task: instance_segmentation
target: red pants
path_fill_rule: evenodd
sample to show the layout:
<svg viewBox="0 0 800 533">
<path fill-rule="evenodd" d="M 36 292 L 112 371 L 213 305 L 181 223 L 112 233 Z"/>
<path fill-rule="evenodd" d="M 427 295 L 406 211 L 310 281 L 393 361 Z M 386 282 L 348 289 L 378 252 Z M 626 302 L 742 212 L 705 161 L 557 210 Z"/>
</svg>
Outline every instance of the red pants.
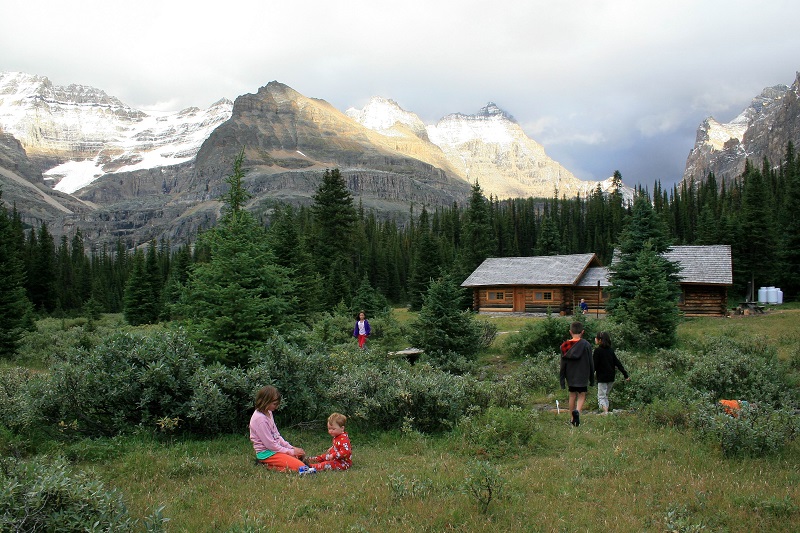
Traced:
<svg viewBox="0 0 800 533">
<path fill-rule="evenodd" d="M 310 466 L 314 468 L 318 471 L 327 470 L 347 470 L 351 466 L 351 462 L 349 462 L 337 459 L 334 459 L 329 461 L 323 461 L 319 463 L 311 463 Z"/>
<path fill-rule="evenodd" d="M 358 342 L 359 348 L 364 348 L 367 338 L 367 336 L 365 335 L 359 335 L 358 338 Z"/>
<path fill-rule="evenodd" d="M 263 465 L 272 470 L 284 471 L 289 470 L 297 471 L 300 467 L 304 466 L 304 463 L 295 457 L 284 453 L 279 452 L 265 459 L 258 461 Z"/>
</svg>

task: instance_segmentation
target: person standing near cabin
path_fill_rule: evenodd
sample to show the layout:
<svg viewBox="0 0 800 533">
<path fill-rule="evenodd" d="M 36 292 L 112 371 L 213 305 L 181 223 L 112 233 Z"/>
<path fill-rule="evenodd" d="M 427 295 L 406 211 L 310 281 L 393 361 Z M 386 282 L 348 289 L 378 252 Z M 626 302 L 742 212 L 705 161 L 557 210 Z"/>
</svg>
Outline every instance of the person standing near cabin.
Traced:
<svg viewBox="0 0 800 533">
<path fill-rule="evenodd" d="M 576 427 L 580 425 L 580 413 L 583 408 L 588 387 L 594 385 L 594 377 L 595 371 L 592 356 L 592 348 L 588 341 L 582 338 L 584 327 L 581 322 L 576 321 L 571 324 L 570 329 L 571 338 L 560 345 L 562 355 L 560 367 L 560 385 L 563 390 L 568 384 L 569 396 L 569 409 L 572 415 L 571 424 Z"/>
<path fill-rule="evenodd" d="M 352 335 L 358 339 L 359 348 L 364 349 L 367 339 L 371 333 L 371 328 L 369 322 L 366 318 L 364 311 L 361 311 L 358 316 Z"/>
<path fill-rule="evenodd" d="M 587 314 L 588 312 L 588 305 L 585 300 L 585 299 L 581 298 L 579 306 L 582 314 Z"/>
<path fill-rule="evenodd" d="M 605 416 L 609 411 L 609 404 L 608 395 L 614 384 L 616 369 L 619 369 L 626 381 L 630 381 L 629 374 L 617 357 L 612 347 L 610 336 L 607 332 L 601 331 L 596 334 L 595 342 L 596 346 L 593 353 L 593 360 L 596 371 L 597 390 L 598 404 L 601 408 Z"/>
</svg>

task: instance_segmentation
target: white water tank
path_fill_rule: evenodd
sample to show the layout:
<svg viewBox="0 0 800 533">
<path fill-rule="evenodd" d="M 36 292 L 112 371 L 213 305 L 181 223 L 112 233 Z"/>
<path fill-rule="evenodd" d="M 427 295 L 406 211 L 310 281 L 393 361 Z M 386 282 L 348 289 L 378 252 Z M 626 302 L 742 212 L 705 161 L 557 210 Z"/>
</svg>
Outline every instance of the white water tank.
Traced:
<svg viewBox="0 0 800 533">
<path fill-rule="evenodd" d="M 783 304 L 783 291 L 778 288 L 777 291 L 777 304 Z"/>
<path fill-rule="evenodd" d="M 758 302 L 764 304 L 762 303 L 767 303 L 767 287 L 760 287 L 758 291 Z"/>
<path fill-rule="evenodd" d="M 777 302 L 777 289 L 774 287 L 767 287 L 767 303 L 770 304 L 776 304 Z"/>
</svg>

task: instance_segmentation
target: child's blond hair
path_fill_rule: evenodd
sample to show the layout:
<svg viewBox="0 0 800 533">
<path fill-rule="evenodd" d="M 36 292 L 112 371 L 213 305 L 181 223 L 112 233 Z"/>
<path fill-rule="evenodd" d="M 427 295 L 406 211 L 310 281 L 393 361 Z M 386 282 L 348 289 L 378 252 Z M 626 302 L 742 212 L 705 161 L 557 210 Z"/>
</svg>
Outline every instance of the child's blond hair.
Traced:
<svg viewBox="0 0 800 533">
<path fill-rule="evenodd" d="M 347 418 L 345 415 L 336 412 L 331 414 L 328 418 L 327 422 L 330 424 L 335 424 L 340 427 L 344 428 L 346 424 Z"/>
</svg>

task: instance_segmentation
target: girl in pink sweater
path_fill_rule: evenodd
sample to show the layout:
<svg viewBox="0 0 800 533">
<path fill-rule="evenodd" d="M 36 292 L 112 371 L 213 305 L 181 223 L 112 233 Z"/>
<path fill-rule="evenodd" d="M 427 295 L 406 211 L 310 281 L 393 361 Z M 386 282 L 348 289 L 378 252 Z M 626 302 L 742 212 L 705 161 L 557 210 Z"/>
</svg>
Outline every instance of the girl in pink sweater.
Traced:
<svg viewBox="0 0 800 533">
<path fill-rule="evenodd" d="M 279 407 L 281 399 L 281 394 L 275 387 L 267 385 L 258 391 L 255 401 L 255 410 L 251 418 L 249 426 L 250 430 L 250 436 L 258 461 L 271 469 L 283 471 L 289 470 L 300 471 L 305 470 L 305 466 L 301 459 L 305 456 L 305 451 L 301 448 L 293 446 L 281 437 L 273 418 L 273 411 Z"/>
</svg>

